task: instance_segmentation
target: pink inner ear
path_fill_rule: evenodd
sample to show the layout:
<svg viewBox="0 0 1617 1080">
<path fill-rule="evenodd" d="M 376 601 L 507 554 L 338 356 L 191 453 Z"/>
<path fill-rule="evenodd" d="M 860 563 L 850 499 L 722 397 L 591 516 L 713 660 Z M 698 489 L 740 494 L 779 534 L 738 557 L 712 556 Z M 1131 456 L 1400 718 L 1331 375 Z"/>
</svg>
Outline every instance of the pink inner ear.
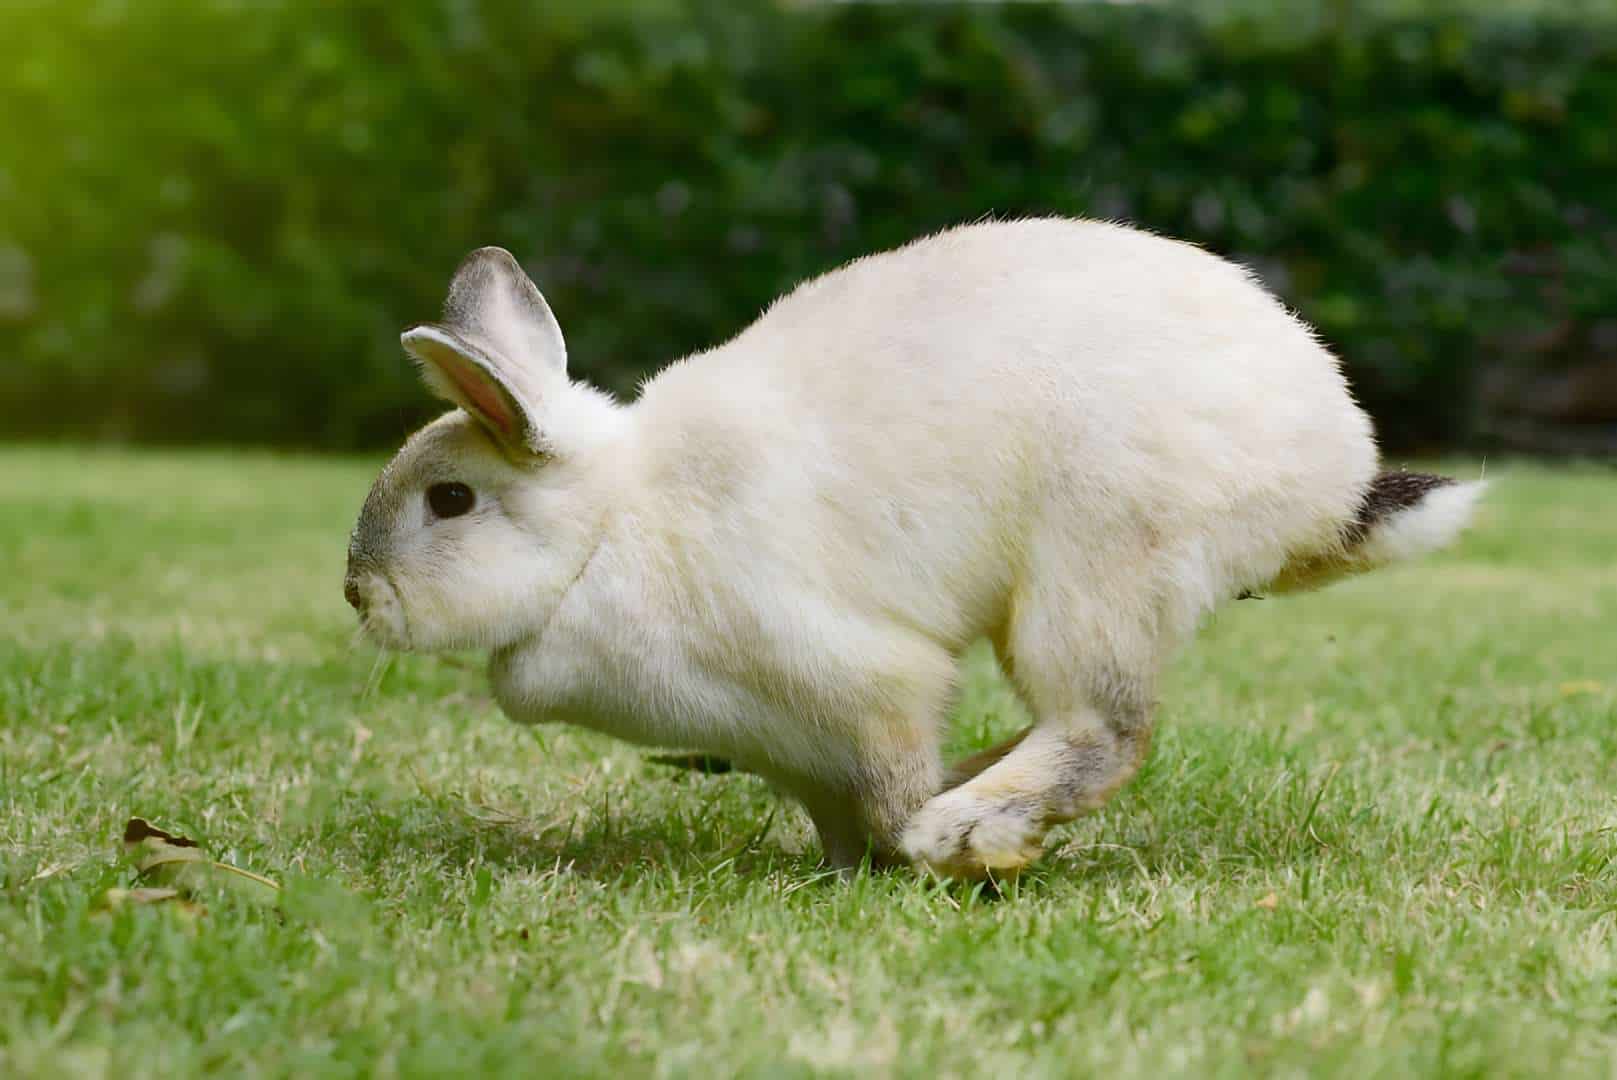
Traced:
<svg viewBox="0 0 1617 1080">
<path fill-rule="evenodd" d="M 503 437 L 515 436 L 516 420 L 500 391 L 481 374 L 457 358 L 446 365 L 442 365 L 470 404 L 498 428 Z"/>
</svg>

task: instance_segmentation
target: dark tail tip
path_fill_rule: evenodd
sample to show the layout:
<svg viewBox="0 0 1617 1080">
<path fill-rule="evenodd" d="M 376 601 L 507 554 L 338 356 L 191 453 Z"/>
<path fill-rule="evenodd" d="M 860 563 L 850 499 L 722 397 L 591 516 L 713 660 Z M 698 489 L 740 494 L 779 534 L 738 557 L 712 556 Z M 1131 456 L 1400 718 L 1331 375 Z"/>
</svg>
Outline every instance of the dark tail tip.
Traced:
<svg viewBox="0 0 1617 1080">
<path fill-rule="evenodd" d="M 1352 547 L 1364 541 L 1377 523 L 1420 502 L 1432 491 L 1453 485 L 1457 482 L 1447 476 L 1399 471 L 1381 472 L 1373 480 L 1364 495 L 1354 520 L 1343 531 L 1348 546 Z"/>
</svg>

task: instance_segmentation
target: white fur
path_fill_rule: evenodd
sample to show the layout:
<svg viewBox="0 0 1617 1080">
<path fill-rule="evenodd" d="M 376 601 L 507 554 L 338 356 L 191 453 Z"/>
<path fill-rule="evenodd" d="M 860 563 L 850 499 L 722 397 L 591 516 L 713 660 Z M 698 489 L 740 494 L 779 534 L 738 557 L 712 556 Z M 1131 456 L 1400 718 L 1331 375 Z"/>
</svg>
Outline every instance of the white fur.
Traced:
<svg viewBox="0 0 1617 1080">
<path fill-rule="evenodd" d="M 376 534 L 356 575 L 370 592 L 394 594 L 414 648 L 490 645 L 496 696 L 513 719 L 576 721 L 632 740 L 726 754 L 805 801 L 835 862 L 857 858 L 860 830 L 891 846 L 912 814 L 905 854 L 951 872 L 1026 861 L 1049 825 L 1101 800 L 1136 765 L 1150 730 L 1095 750 L 1137 698 L 1146 704 L 1160 663 L 1218 603 L 1272 581 L 1288 563 L 1335 553 L 1377 468 L 1372 433 L 1330 353 L 1243 270 L 1200 249 L 1112 224 L 1051 219 L 964 226 L 806 282 L 730 343 L 667 367 L 625 408 L 548 372 L 512 378 L 548 450 L 542 461 L 504 443 L 497 453 L 460 412 L 417 434 L 382 479 L 357 533 Z M 942 785 L 938 743 L 959 652 L 988 635 L 1038 718 L 1041 734 L 916 815 Z M 1376 562 L 1428 550 L 1455 532 L 1477 491 L 1453 487 L 1388 523 L 1371 537 Z M 1042 763 L 1058 744 L 1083 748 L 1080 764 L 1117 770 L 1083 791 L 1050 798 L 1030 821 L 1004 823 L 1008 794 L 1056 791 Z M 464 459 L 479 497 L 478 521 L 428 522 L 404 509 Z M 497 307 L 502 340 L 522 341 L 513 306 Z M 479 371 L 531 370 L 535 362 L 504 354 Z M 976 823 L 983 831 L 956 853 L 942 849 Z"/>
</svg>

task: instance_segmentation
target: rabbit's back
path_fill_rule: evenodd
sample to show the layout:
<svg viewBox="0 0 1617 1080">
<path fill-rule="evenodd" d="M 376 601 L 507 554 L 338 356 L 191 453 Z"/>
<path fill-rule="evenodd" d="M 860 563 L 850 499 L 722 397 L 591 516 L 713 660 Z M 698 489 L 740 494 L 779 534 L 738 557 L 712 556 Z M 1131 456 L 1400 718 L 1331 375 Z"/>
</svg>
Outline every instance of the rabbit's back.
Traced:
<svg viewBox="0 0 1617 1080">
<path fill-rule="evenodd" d="M 1283 306 L 1236 266 L 1193 246 L 1102 223 L 1043 219 L 964 226 L 852 264 L 798 287 L 732 342 L 673 366 L 649 384 L 639 404 L 644 453 L 668 498 L 670 515 L 700 518 L 713 549 L 835 591 L 883 615 L 896 615 L 951 643 L 991 629 L 1032 545 L 1051 532 L 1095 558 L 1072 570 L 1098 579 L 1123 572 L 1182 591 L 1170 619 L 1190 621 L 1229 592 L 1271 578 L 1290 554 L 1330 545 L 1375 472 L 1375 453 L 1368 420 L 1354 404 L 1333 358 Z"/>
</svg>

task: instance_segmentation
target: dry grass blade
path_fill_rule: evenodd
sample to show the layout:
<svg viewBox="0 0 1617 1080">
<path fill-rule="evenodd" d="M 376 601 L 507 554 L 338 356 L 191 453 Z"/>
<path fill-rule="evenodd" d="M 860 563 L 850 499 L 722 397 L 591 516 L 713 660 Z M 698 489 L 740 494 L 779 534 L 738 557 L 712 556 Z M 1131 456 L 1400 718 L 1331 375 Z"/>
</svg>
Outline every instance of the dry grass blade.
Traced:
<svg viewBox="0 0 1617 1080">
<path fill-rule="evenodd" d="M 202 905 L 187 899 L 180 890 L 173 888 L 109 888 L 101 895 L 96 905 L 100 911 L 109 912 L 131 907 L 161 906 L 189 918 L 195 918 L 207 914 L 207 909 Z"/>
</svg>

